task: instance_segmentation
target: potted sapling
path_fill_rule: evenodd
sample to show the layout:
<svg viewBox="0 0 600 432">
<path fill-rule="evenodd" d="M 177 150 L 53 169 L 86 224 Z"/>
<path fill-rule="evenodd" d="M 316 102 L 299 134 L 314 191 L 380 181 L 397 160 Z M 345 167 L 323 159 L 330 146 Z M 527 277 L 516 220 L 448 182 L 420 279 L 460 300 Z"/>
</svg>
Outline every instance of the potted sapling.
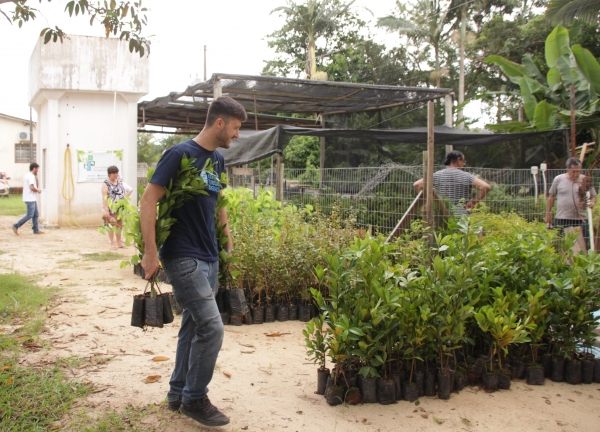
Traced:
<svg viewBox="0 0 600 432">
<path fill-rule="evenodd" d="M 502 287 L 493 289 L 495 298 L 493 305 L 486 305 L 481 307 L 475 315 L 475 319 L 480 329 L 487 334 L 490 339 L 489 368 L 483 380 L 486 391 L 494 391 L 499 388 L 506 389 L 510 389 L 510 374 L 505 370 L 502 362 L 503 358 L 508 352 L 509 346 L 513 344 L 524 343 L 530 341 L 527 329 L 528 324 L 527 320 L 523 323 L 508 307 L 508 296 L 503 294 Z M 498 369 L 494 368 L 494 360 L 497 360 Z"/>
<path fill-rule="evenodd" d="M 318 365 L 317 376 L 317 394 L 321 395 L 325 395 L 325 392 L 328 378 L 330 375 L 330 371 L 326 366 L 327 349 L 328 343 L 323 327 L 325 315 L 318 316 L 306 323 L 306 328 L 302 331 L 305 338 L 305 343 L 308 357 L 314 364 Z"/>
</svg>

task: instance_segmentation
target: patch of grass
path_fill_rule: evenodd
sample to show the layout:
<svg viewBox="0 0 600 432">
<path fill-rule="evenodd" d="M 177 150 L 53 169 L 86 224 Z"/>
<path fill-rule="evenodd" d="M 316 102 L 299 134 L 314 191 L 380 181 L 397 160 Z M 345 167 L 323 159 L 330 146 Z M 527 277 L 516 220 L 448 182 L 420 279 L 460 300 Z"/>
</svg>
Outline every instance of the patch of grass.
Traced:
<svg viewBox="0 0 600 432">
<path fill-rule="evenodd" d="M 22 200 L 22 195 L 18 194 L 10 194 L 8 199 L 0 196 L 0 216 L 22 216 L 27 213 L 27 209 L 26 205 Z"/>
<path fill-rule="evenodd" d="M 43 431 L 51 429 L 51 424 L 61 419 L 70 409 L 75 398 L 87 396 L 93 389 L 87 384 L 67 381 L 64 372 L 58 367 L 46 368 L 25 368 L 16 367 L 0 372 L 0 410 L 3 414 L 0 418 L 0 431 Z"/>
<path fill-rule="evenodd" d="M 23 319 L 34 319 L 38 318 L 40 307 L 47 305 L 55 291 L 51 289 L 44 289 L 35 284 L 32 278 L 16 274 L 0 274 L 0 323 L 8 323 L 16 318 Z"/>
<path fill-rule="evenodd" d="M 83 258 L 86 260 L 104 262 L 104 261 L 117 260 L 122 260 L 123 256 L 117 253 L 111 252 L 104 252 L 100 253 L 96 253 L 83 255 Z"/>
<path fill-rule="evenodd" d="M 9 252 L 1 250 L 0 251 L 0 255 L 6 254 Z"/>
</svg>

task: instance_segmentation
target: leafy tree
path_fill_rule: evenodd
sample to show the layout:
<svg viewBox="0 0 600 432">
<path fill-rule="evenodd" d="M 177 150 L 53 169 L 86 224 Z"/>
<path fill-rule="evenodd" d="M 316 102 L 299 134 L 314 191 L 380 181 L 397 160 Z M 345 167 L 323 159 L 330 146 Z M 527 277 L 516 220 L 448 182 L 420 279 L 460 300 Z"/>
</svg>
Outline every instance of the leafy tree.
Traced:
<svg viewBox="0 0 600 432">
<path fill-rule="evenodd" d="M 274 48 L 279 55 L 275 60 L 267 62 L 262 74 L 271 75 L 287 75 L 291 73 L 299 75 L 303 70 L 308 77 L 314 77 L 318 63 L 323 64 L 323 60 L 328 56 L 334 53 L 343 53 L 348 48 L 364 41 L 359 32 L 366 23 L 359 19 L 357 15 L 351 11 L 350 7 L 354 1 L 347 2 L 340 0 L 306 0 L 306 4 L 301 4 L 288 0 L 288 5 L 276 8 L 271 13 L 280 12 L 285 18 L 285 23 L 283 27 L 267 36 L 269 47 Z"/>
<path fill-rule="evenodd" d="M 441 45 L 449 38 L 451 29 L 447 25 L 447 18 L 451 4 L 441 0 L 418 0 L 416 4 L 409 8 L 405 3 L 398 2 L 396 3 L 399 10 L 399 16 L 390 15 L 378 19 L 377 26 L 385 28 L 389 32 L 397 32 L 402 36 L 407 36 L 408 40 L 416 46 L 427 44 L 434 50 L 434 69 L 431 73 L 431 77 L 436 81 L 436 87 L 440 88 L 441 77 L 448 72 L 441 69 L 440 58 Z"/>
<path fill-rule="evenodd" d="M 577 19 L 597 26 L 598 24 L 600 12 L 600 0 L 550 0 L 547 5 L 546 15 L 554 25 L 559 24 L 570 26 Z"/>
<path fill-rule="evenodd" d="M 303 169 L 309 167 L 318 167 L 320 163 L 320 147 L 318 137 L 304 136 L 296 136 L 291 139 L 289 143 L 285 148 L 283 153 L 286 168 L 299 169 Z"/>
<path fill-rule="evenodd" d="M 93 2 L 88 0 L 71 0 L 66 4 L 65 11 L 69 13 L 70 18 L 74 15 L 90 15 L 90 25 L 97 23 L 104 27 L 106 38 L 112 34 L 129 42 L 130 53 L 134 51 L 143 57 L 146 52 L 150 53 L 150 41 L 141 35 L 142 29 L 147 23 L 146 15 L 147 9 L 142 6 L 142 0 L 130 1 L 118 1 L 114 0 Z M 20 28 L 24 23 L 37 20 L 38 9 L 31 6 L 32 0 L 0 0 L 0 6 L 9 3 L 14 4 L 14 10 L 6 12 L 0 8 L 0 12 L 10 23 L 17 22 Z M 44 43 L 61 41 L 68 36 L 63 30 L 56 26 L 53 28 L 47 27 L 41 30 L 40 36 L 44 36 Z"/>
<path fill-rule="evenodd" d="M 153 134 L 145 133 L 138 133 L 137 140 L 137 159 L 138 163 L 146 162 L 149 166 L 153 163 L 158 161 L 162 152 L 162 146 L 158 145 L 154 140 Z"/>
</svg>

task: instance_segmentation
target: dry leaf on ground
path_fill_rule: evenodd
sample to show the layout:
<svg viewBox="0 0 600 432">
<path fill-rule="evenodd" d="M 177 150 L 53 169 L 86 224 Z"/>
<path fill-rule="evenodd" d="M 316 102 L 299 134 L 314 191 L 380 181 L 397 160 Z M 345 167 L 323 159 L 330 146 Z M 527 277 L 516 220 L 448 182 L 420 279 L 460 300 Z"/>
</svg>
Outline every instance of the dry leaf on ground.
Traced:
<svg viewBox="0 0 600 432">
<path fill-rule="evenodd" d="M 8 385 L 12 385 L 14 381 L 14 379 L 13 378 L 9 378 L 8 380 L 7 378 L 6 384 Z"/>
<path fill-rule="evenodd" d="M 283 333 L 279 332 L 274 332 L 276 333 L 265 333 L 267 337 L 279 337 L 286 334 L 292 334 L 288 332 Z"/>
<path fill-rule="evenodd" d="M 41 348 L 41 345 L 38 343 L 23 343 L 23 346 L 27 348 Z"/>
<path fill-rule="evenodd" d="M 152 361 L 156 362 L 160 362 L 169 360 L 169 357 L 163 356 L 154 356 L 156 357 L 152 358 Z"/>
<path fill-rule="evenodd" d="M 247 354 L 251 354 L 255 352 L 255 351 L 242 350 L 239 352 Z"/>
<path fill-rule="evenodd" d="M 226 371 L 223 372 L 223 373 L 226 377 L 231 378 L 232 374 Z"/>
<path fill-rule="evenodd" d="M 161 377 L 160 375 L 153 375 L 146 377 L 146 379 L 144 381 L 146 384 L 158 382 Z"/>
<path fill-rule="evenodd" d="M 12 368 L 12 365 L 6 365 L 1 367 L 0 366 L 0 371 L 3 371 L 8 370 Z"/>
</svg>

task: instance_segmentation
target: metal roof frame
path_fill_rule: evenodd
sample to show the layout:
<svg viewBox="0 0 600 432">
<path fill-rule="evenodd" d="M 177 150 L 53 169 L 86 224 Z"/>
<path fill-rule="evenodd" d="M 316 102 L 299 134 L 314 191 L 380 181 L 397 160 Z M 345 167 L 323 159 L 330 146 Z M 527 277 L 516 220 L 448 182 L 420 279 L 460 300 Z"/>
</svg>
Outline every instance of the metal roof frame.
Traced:
<svg viewBox="0 0 600 432">
<path fill-rule="evenodd" d="M 318 120 L 292 117 L 292 114 L 332 115 L 364 112 L 421 103 L 454 94 L 452 89 L 395 86 L 308 80 L 267 76 L 240 75 L 216 73 L 209 80 L 191 85 L 183 92 L 174 92 L 164 97 L 138 104 L 138 118 L 141 125 L 172 127 L 180 129 L 197 130 L 203 126 L 208 107 L 213 99 L 220 96 L 230 96 L 243 105 L 249 114 L 249 120 L 243 127 L 247 129 L 264 130 L 281 124 L 291 126 L 319 128 L 323 127 Z"/>
</svg>

